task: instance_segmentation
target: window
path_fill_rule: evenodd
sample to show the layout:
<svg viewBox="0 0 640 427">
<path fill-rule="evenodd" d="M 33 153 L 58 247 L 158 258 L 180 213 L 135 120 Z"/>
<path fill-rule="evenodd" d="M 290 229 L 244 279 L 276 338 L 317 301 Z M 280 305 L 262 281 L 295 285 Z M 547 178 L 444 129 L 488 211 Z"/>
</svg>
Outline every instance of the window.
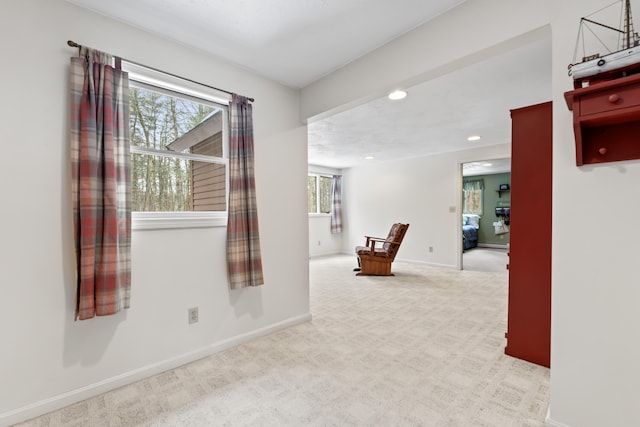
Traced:
<svg viewBox="0 0 640 427">
<path fill-rule="evenodd" d="M 327 214 L 331 212 L 332 179 L 332 177 L 323 175 L 313 174 L 308 174 L 308 213 L 323 213 Z"/>
<path fill-rule="evenodd" d="M 468 180 L 464 180 L 463 185 L 463 214 L 470 214 L 483 215 L 483 199 L 484 179 L 470 179 Z"/>
<path fill-rule="evenodd" d="M 226 215 L 227 205 L 228 169 L 227 150 L 228 145 L 227 126 L 227 106 L 224 99 L 217 98 L 198 85 L 187 81 L 133 64 L 123 63 L 123 69 L 129 72 L 130 84 L 131 193 L 133 218 L 184 218 L 220 217 Z"/>
</svg>

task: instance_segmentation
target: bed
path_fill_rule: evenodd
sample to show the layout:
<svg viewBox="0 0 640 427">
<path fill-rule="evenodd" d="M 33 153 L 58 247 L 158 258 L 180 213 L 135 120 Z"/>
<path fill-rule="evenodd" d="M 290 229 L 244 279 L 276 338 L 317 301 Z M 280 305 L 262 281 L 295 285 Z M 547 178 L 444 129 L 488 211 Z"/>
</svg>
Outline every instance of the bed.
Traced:
<svg viewBox="0 0 640 427">
<path fill-rule="evenodd" d="M 480 215 L 463 214 L 462 226 L 463 232 L 463 250 L 471 249 L 476 247 L 478 243 L 478 234 Z"/>
</svg>

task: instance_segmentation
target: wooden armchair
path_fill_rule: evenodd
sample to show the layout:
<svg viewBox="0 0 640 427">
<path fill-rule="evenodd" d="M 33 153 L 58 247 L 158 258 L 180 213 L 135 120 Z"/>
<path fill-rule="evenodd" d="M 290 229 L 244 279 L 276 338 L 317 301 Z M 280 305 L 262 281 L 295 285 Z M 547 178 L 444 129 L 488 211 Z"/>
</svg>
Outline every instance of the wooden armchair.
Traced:
<svg viewBox="0 0 640 427">
<path fill-rule="evenodd" d="M 369 236 L 365 236 L 366 240 L 365 246 L 357 246 L 355 250 L 360 268 L 360 272 L 356 275 L 371 275 L 394 276 L 391 272 L 391 265 L 394 259 L 408 228 L 409 224 L 395 223 L 392 227 L 386 239 L 378 238 Z"/>
</svg>

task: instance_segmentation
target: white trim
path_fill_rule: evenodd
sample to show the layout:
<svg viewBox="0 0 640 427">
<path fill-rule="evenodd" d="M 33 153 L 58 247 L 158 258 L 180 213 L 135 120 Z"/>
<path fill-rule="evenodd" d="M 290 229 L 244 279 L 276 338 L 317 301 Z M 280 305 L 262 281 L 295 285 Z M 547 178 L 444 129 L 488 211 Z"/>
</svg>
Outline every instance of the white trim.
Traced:
<svg viewBox="0 0 640 427">
<path fill-rule="evenodd" d="M 326 252 L 316 253 L 312 255 L 310 254 L 308 258 L 311 259 L 319 258 L 323 257 L 327 257 L 339 255 L 343 255 L 345 253 L 333 251 L 328 251 Z"/>
<path fill-rule="evenodd" d="M 228 105 L 231 99 L 230 95 L 195 82 L 191 81 L 137 64 L 124 60 L 122 62 L 122 70 L 128 73 L 129 80 L 135 83 L 158 89 L 163 89 L 172 93 L 178 94 L 183 97 L 186 95 L 199 100 L 204 100 L 223 105 Z"/>
<path fill-rule="evenodd" d="M 185 100 L 218 108 L 229 105 L 229 101 L 220 100 L 216 98 L 212 98 L 202 94 L 196 94 L 192 91 L 184 88 L 176 88 L 178 87 L 169 88 L 161 82 L 156 80 L 150 83 L 139 76 L 134 74 L 129 74 L 129 79 L 130 87 L 165 95 L 171 97 Z"/>
<path fill-rule="evenodd" d="M 395 260 L 402 262 L 408 263 L 412 263 L 429 266 L 446 268 L 455 269 L 459 269 L 459 267 L 455 265 L 430 262 L 426 261 L 412 259 L 400 258 L 396 258 Z M 352 255 L 355 257 L 355 253 L 353 252 L 342 251 L 337 254 Z"/>
<path fill-rule="evenodd" d="M 456 269 L 460 269 L 456 265 L 448 264 L 437 263 L 419 260 L 412 259 L 398 258 L 397 258 L 394 260 L 408 263 L 412 263 L 430 266 L 437 267 Z"/>
<path fill-rule="evenodd" d="M 130 148 L 130 153 L 165 157 L 172 158 L 176 158 L 214 164 L 222 164 L 228 167 L 228 159 L 219 157 L 197 154 L 167 150 L 163 150 L 155 148 L 136 146 L 132 145 Z"/>
<path fill-rule="evenodd" d="M 227 223 L 227 212 L 132 212 L 132 230 L 148 230 L 171 229 L 199 228 L 222 227 L 226 227 Z"/>
<path fill-rule="evenodd" d="M 30 419 L 115 389 L 166 371 L 170 370 L 252 340 L 311 320 L 311 313 L 306 313 L 254 331 L 243 334 L 217 342 L 188 353 L 133 370 L 50 398 L 10 411 L 0 414 L 0 426 L 7 426 Z"/>
<path fill-rule="evenodd" d="M 478 243 L 477 246 L 480 247 L 488 248 L 501 249 L 508 249 L 510 245 L 506 244 L 502 244 L 484 243 Z"/>
<path fill-rule="evenodd" d="M 545 427 L 570 427 L 569 425 L 556 421 L 552 420 L 550 416 L 550 405 L 549 405 L 547 410 L 547 414 L 545 418 Z"/>
</svg>

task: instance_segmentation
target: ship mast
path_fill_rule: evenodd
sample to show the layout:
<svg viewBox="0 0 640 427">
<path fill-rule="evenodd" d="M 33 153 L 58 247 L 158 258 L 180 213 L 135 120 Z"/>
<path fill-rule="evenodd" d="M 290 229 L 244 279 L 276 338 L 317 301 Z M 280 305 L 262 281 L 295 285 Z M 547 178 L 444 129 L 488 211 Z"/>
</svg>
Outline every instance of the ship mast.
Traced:
<svg viewBox="0 0 640 427">
<path fill-rule="evenodd" d="M 632 20 L 631 13 L 631 7 L 630 0 L 625 0 L 625 25 L 623 45 L 623 49 L 628 49 L 635 46 L 635 37 Z"/>
</svg>

